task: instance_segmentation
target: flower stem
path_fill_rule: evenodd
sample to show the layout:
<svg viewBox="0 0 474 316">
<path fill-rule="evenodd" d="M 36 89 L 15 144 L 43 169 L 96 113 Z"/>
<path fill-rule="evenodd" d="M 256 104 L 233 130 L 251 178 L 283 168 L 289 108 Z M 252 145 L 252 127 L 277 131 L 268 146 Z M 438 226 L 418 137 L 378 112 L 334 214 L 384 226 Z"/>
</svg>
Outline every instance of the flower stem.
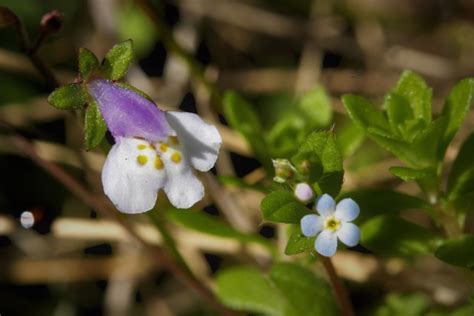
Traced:
<svg viewBox="0 0 474 316">
<path fill-rule="evenodd" d="M 146 212 L 153 225 L 157 228 L 161 235 L 163 239 L 163 243 L 165 247 L 169 250 L 176 260 L 188 273 L 192 273 L 189 267 L 177 248 L 175 240 L 169 231 L 164 222 L 164 217 L 155 213 L 155 211 Z"/>
<path fill-rule="evenodd" d="M 355 316 L 352 304 L 350 301 L 348 294 L 341 280 L 338 276 L 335 270 L 330 258 L 319 255 L 321 261 L 327 273 L 335 295 L 341 309 L 341 315 L 346 316 Z"/>
</svg>

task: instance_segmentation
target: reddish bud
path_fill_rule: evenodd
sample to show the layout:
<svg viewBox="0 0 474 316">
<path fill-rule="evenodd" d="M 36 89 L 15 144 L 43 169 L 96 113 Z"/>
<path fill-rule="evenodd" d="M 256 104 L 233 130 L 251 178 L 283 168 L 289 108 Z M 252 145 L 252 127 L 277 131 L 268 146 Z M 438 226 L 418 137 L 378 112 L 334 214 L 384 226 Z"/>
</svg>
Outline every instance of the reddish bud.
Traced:
<svg viewBox="0 0 474 316">
<path fill-rule="evenodd" d="M 42 19 L 40 24 L 43 32 L 49 35 L 55 33 L 61 29 L 63 22 L 64 17 L 62 13 L 57 10 L 53 10 L 43 15 Z"/>
</svg>

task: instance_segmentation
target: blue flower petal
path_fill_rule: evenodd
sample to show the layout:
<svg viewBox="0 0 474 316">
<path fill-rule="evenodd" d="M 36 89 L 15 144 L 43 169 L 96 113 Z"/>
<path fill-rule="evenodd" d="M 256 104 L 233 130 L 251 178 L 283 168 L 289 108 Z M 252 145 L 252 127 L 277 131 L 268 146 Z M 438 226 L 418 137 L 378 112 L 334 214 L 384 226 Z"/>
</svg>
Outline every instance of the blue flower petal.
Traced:
<svg viewBox="0 0 474 316">
<path fill-rule="evenodd" d="M 337 231 L 337 236 L 341 241 L 341 242 L 350 247 L 356 246 L 359 242 L 360 238 L 360 230 L 355 224 L 346 222 L 342 224 L 341 228 Z"/>
<path fill-rule="evenodd" d="M 328 216 L 332 215 L 335 210 L 336 204 L 334 200 L 331 196 L 327 194 L 323 194 L 318 200 L 316 204 L 316 209 L 319 213 L 321 215 L 324 217 L 328 217 Z"/>
<path fill-rule="evenodd" d="M 324 256 L 329 257 L 333 256 L 335 253 L 337 249 L 337 237 L 335 233 L 331 231 L 327 230 L 323 230 L 319 235 L 316 240 L 315 243 L 315 248 L 317 252 Z"/>
<path fill-rule="evenodd" d="M 352 221 L 357 218 L 360 212 L 360 209 L 357 203 L 353 200 L 349 198 L 347 198 L 342 200 L 337 204 L 335 213 L 335 217 L 345 222 L 346 222 Z"/>
<path fill-rule="evenodd" d="M 307 215 L 302 218 L 300 222 L 302 234 L 307 237 L 313 237 L 315 236 L 322 230 L 323 226 L 323 221 L 321 217 L 317 215 L 311 214 L 312 215 Z"/>
</svg>

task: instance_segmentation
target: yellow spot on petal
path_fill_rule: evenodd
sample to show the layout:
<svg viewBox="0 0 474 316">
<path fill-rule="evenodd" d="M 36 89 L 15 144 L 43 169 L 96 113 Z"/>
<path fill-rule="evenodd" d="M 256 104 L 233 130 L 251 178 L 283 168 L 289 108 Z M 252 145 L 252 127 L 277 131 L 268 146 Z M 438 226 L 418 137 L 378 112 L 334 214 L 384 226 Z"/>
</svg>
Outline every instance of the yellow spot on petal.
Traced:
<svg viewBox="0 0 474 316">
<path fill-rule="evenodd" d="M 182 158 L 179 152 L 175 152 L 170 156 L 171 160 L 175 163 L 180 163 L 182 159 Z"/>
<path fill-rule="evenodd" d="M 137 158 L 137 162 L 141 165 L 145 165 L 147 163 L 148 159 L 148 157 L 144 155 L 138 155 Z"/>
<path fill-rule="evenodd" d="M 164 165 L 163 166 L 163 162 L 160 156 L 158 155 L 156 155 L 155 160 L 155 168 L 159 170 L 163 169 Z"/>
<path fill-rule="evenodd" d="M 168 150 L 169 146 L 168 144 L 164 143 L 160 143 L 159 147 L 160 151 L 165 152 Z"/>
<path fill-rule="evenodd" d="M 169 138 L 169 142 L 173 145 L 179 145 L 179 141 L 177 137 L 175 136 L 170 136 Z"/>
<path fill-rule="evenodd" d="M 137 145 L 138 150 L 143 150 L 147 148 L 147 145 L 143 144 L 138 144 L 140 145 Z"/>
</svg>

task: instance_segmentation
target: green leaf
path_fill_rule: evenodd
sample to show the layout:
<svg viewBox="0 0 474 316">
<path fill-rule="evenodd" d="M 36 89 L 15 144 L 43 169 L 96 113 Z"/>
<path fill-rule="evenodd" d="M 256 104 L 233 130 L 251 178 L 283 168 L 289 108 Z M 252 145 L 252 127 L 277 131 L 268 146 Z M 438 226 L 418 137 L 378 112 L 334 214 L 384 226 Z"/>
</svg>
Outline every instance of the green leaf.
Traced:
<svg viewBox="0 0 474 316">
<path fill-rule="evenodd" d="M 445 262 L 450 264 L 467 268 L 472 269 L 474 268 L 474 235 L 466 235 L 455 239 L 451 239 L 446 241 L 436 250 L 435 255 L 436 257 Z"/>
<path fill-rule="evenodd" d="M 251 267 L 234 267 L 218 273 L 216 280 L 216 293 L 220 300 L 226 305 L 237 310 L 259 313 L 269 315 L 282 316 L 286 307 L 286 302 L 280 293 L 268 279 L 258 269 Z"/>
<path fill-rule="evenodd" d="M 392 216 L 385 215 L 376 217 L 366 222 L 361 228 L 361 244 L 376 253 L 383 256 L 411 256 L 417 254 L 429 253 L 433 251 L 441 241 L 440 237 L 423 227 L 400 218 Z"/>
<path fill-rule="evenodd" d="M 268 172 L 273 172 L 273 167 L 269 156 L 266 150 L 266 143 L 262 135 L 263 135 L 262 127 L 258 118 L 251 106 L 247 101 L 237 94 L 233 92 L 228 92 L 224 94 L 223 103 L 223 108 L 225 116 L 231 126 L 239 132 L 247 141 L 255 154 L 259 160 L 264 166 Z"/>
<path fill-rule="evenodd" d="M 354 95 L 343 95 L 342 100 L 343 104 L 349 116 L 355 124 L 366 131 L 370 129 L 373 133 L 388 137 L 392 135 L 392 133 L 389 128 L 389 124 L 387 120 L 384 116 L 382 112 L 376 109 L 374 105 L 368 100 L 360 96 Z"/>
<path fill-rule="evenodd" d="M 468 78 L 457 83 L 450 92 L 447 98 L 441 115 L 447 117 L 448 123 L 444 133 L 443 146 L 447 147 L 464 120 L 469 110 L 474 91 L 474 78 Z"/>
<path fill-rule="evenodd" d="M 217 295 L 224 304 L 237 310 L 278 316 L 321 315 L 337 315 L 337 308 L 329 287 L 324 280 L 316 276 L 309 270 L 296 264 L 286 263 L 277 263 L 272 268 L 268 277 L 255 268 L 249 267 L 236 267 L 225 270 L 219 273 L 216 279 Z"/>
<path fill-rule="evenodd" d="M 424 295 L 416 293 L 418 294 L 390 294 L 386 297 L 383 305 L 376 310 L 373 316 L 396 316 L 400 315 L 415 316 L 426 316 L 430 306 L 430 302 L 428 298 Z"/>
<path fill-rule="evenodd" d="M 342 155 L 332 133 L 327 131 L 318 131 L 310 134 L 300 148 L 297 154 L 291 159 L 299 171 L 306 174 L 309 167 L 309 181 L 312 183 L 316 182 L 321 193 L 327 193 L 333 196 L 337 195 L 341 189 L 343 178 L 343 172 Z"/>
<path fill-rule="evenodd" d="M 342 155 L 339 149 L 337 144 L 334 139 L 332 132 L 328 137 L 326 145 L 323 151 L 322 156 L 323 174 L 321 178 L 318 182 L 318 185 L 322 193 L 327 193 L 332 196 L 337 196 L 341 189 L 343 181 L 343 174 L 344 176 Z"/>
<path fill-rule="evenodd" d="M 232 239 L 238 240 L 245 243 L 250 242 L 258 243 L 268 248 L 271 248 L 270 244 L 260 236 L 242 233 L 236 230 L 227 224 L 219 220 L 214 216 L 208 215 L 202 212 L 192 211 L 170 210 L 165 213 L 168 219 L 178 224 L 193 230 L 206 234 Z"/>
<path fill-rule="evenodd" d="M 284 223 L 291 223 L 295 224 L 300 222 L 301 218 L 306 215 L 312 213 L 309 209 L 298 201 L 296 199 L 292 193 L 287 191 L 276 191 L 269 194 L 262 200 L 261 205 L 262 214 L 264 219 L 268 221 Z"/>
<path fill-rule="evenodd" d="M 447 190 L 447 196 L 449 200 L 453 200 L 470 192 L 474 192 L 474 161 L 473 157 L 474 149 L 474 132 L 467 137 L 462 145 L 454 162 L 448 177 Z"/>
<path fill-rule="evenodd" d="M 79 53 L 79 71 L 80 75 L 83 80 L 88 80 L 91 75 L 96 71 L 99 69 L 99 62 L 96 56 L 89 50 L 85 48 L 80 48 Z"/>
<path fill-rule="evenodd" d="M 289 304 L 285 316 L 310 315 L 323 315 L 327 316 L 339 314 L 337 308 L 334 298 L 331 293 L 331 290 L 324 280 L 315 276 L 313 272 L 299 265 L 291 263 L 278 263 L 271 268 L 270 278 L 282 294 Z"/>
<path fill-rule="evenodd" d="M 431 121 L 431 110 L 432 94 L 432 90 L 425 82 L 422 77 L 412 71 L 404 71 L 395 89 L 395 92 L 406 99 L 411 107 L 415 118 L 424 120 L 428 125 Z"/>
<path fill-rule="evenodd" d="M 380 215 L 393 215 L 403 210 L 418 209 L 429 209 L 430 205 L 424 201 L 416 197 L 399 192 L 379 189 L 365 189 L 348 192 L 341 195 L 340 199 L 347 198 L 351 198 L 358 203 L 360 210 L 360 214 L 356 221 L 356 223 L 360 224 L 373 217 Z"/>
<path fill-rule="evenodd" d="M 324 89 L 319 87 L 312 90 L 304 94 L 299 100 L 298 105 L 299 109 L 303 112 L 304 118 L 308 120 L 311 124 L 313 128 L 320 128 L 328 126 L 331 122 L 332 118 L 332 109 L 330 99 L 328 95 Z"/>
<path fill-rule="evenodd" d="M 413 111 L 405 98 L 396 93 L 392 92 L 387 94 L 384 100 L 384 107 L 387 112 L 389 122 L 393 132 L 399 135 L 405 136 L 406 125 L 407 121 L 414 120 Z"/>
<path fill-rule="evenodd" d="M 336 140 L 338 143 L 342 153 L 343 157 L 349 157 L 357 151 L 360 147 L 366 138 L 365 139 L 365 134 L 364 130 L 350 121 L 348 121 L 342 128 L 338 129 L 337 134 Z"/>
<path fill-rule="evenodd" d="M 77 83 L 76 83 L 63 86 L 56 89 L 50 94 L 48 98 L 48 102 L 55 107 L 63 110 L 74 109 L 84 107 L 88 100 L 88 95 L 83 89 L 82 85 Z"/>
<path fill-rule="evenodd" d="M 291 255 L 301 253 L 309 250 L 314 248 L 315 237 L 309 238 L 305 236 L 301 233 L 301 229 L 299 224 L 289 226 L 290 236 L 287 243 L 285 250 L 285 255 Z"/>
<path fill-rule="evenodd" d="M 86 110 L 85 117 L 84 135 L 85 139 L 85 146 L 86 150 L 90 150 L 94 148 L 99 145 L 104 137 L 107 130 L 106 124 L 101 114 L 97 103 L 94 101 L 90 102 Z"/>
<path fill-rule="evenodd" d="M 133 45 L 131 39 L 126 41 L 122 42 L 115 45 L 110 49 L 103 60 L 101 69 L 105 77 L 110 80 L 118 80 L 125 76 L 126 73 L 133 58 Z"/>
<path fill-rule="evenodd" d="M 404 167 L 398 167 L 394 166 L 396 167 L 390 167 L 389 170 L 394 176 L 396 176 L 405 181 L 413 181 L 436 177 L 436 174 L 434 169 L 416 169 Z"/>
</svg>

